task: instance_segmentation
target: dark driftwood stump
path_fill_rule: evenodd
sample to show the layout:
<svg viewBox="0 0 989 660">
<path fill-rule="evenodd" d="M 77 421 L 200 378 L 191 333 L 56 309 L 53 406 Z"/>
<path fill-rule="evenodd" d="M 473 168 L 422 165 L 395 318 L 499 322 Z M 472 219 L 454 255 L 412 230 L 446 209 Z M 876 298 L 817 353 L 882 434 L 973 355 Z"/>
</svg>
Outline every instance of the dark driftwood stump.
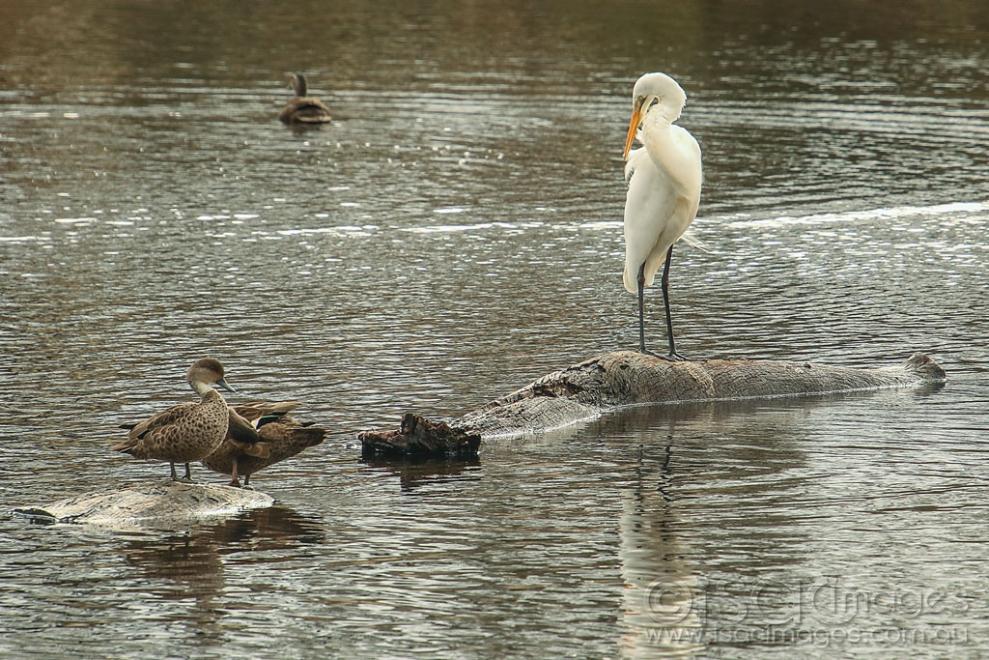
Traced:
<svg viewBox="0 0 989 660">
<path fill-rule="evenodd" d="M 396 430 L 381 429 L 363 431 L 357 435 L 362 444 L 362 458 L 415 457 L 451 457 L 466 458 L 476 456 L 480 445 L 480 435 L 452 428 L 444 422 L 433 422 L 415 414 L 406 414 L 402 417 L 400 428 Z"/>
<path fill-rule="evenodd" d="M 598 416 L 607 410 L 630 405 L 653 403 L 673 403 L 811 395 L 870 390 L 938 383 L 945 381 L 945 371 L 932 359 L 918 352 L 899 365 L 880 368 L 848 368 L 811 363 L 762 360 L 716 360 L 673 362 L 629 350 L 607 353 L 547 375 L 514 392 L 482 406 L 446 424 L 407 414 L 399 430 L 376 430 L 359 433 L 364 456 L 440 456 L 478 449 L 479 442 L 470 439 L 525 435 L 544 432 Z"/>
</svg>

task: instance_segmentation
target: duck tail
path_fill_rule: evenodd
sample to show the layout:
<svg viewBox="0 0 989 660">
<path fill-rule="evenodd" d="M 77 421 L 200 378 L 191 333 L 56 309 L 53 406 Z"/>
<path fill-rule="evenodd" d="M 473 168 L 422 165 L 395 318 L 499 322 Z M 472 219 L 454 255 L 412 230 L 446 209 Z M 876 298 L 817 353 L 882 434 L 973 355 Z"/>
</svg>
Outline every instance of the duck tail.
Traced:
<svg viewBox="0 0 989 660">
<path fill-rule="evenodd" d="M 129 437 L 115 443 L 111 446 L 111 450 L 128 454 L 132 454 L 137 449 L 139 438 Z"/>
<path fill-rule="evenodd" d="M 292 433 L 303 442 L 304 446 L 309 447 L 317 445 L 322 443 L 327 431 L 323 428 L 311 426 L 295 428 Z"/>
</svg>

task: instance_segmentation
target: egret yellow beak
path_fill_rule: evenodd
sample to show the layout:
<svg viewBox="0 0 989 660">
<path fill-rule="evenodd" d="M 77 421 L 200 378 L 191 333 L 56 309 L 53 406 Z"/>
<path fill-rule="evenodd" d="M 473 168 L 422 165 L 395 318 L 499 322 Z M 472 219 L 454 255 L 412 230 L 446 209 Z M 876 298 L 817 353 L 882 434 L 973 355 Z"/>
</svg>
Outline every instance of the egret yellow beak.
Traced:
<svg viewBox="0 0 989 660">
<path fill-rule="evenodd" d="M 635 139 L 638 128 L 641 121 L 641 103 L 636 103 L 634 106 L 627 133 L 623 156 L 623 160 L 627 160 L 632 145 Z"/>
</svg>

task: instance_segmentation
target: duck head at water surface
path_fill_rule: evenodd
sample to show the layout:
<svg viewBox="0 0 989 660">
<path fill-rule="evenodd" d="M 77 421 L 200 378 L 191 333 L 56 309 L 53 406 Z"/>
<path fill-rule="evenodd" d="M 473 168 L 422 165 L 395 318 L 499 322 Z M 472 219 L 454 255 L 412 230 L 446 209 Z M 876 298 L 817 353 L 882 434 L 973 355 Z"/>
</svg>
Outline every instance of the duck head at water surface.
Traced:
<svg viewBox="0 0 989 660">
<path fill-rule="evenodd" d="M 170 462 L 172 480 L 177 480 L 175 463 L 185 463 L 185 481 L 191 481 L 189 462 L 203 459 L 220 446 L 226 436 L 229 423 L 229 414 L 226 402 L 216 388 L 236 391 L 226 382 L 224 366 L 218 360 L 208 357 L 195 361 L 187 371 L 187 380 L 192 389 L 200 395 L 201 401 L 177 404 L 131 427 L 127 438 L 113 445 L 112 449 L 140 458 L 161 460 Z"/>
<path fill-rule="evenodd" d="M 301 73 L 289 73 L 290 85 L 295 93 L 295 97 L 291 99 L 279 114 L 279 119 L 286 124 L 319 124 L 331 122 L 331 116 L 328 108 L 319 99 L 307 96 L 308 87 L 305 75 Z"/>
</svg>

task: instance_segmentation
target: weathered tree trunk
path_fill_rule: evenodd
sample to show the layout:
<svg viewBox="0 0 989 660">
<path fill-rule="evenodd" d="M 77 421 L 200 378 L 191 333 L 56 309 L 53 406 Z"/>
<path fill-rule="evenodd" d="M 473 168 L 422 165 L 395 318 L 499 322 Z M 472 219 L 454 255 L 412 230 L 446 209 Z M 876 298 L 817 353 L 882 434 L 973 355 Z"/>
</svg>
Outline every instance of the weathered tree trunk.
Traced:
<svg viewBox="0 0 989 660">
<path fill-rule="evenodd" d="M 190 484 L 172 481 L 157 481 L 113 490 L 80 495 L 44 506 L 16 509 L 16 513 L 30 516 L 40 522 L 92 524 L 115 529 L 136 529 L 148 527 L 175 528 L 212 517 L 236 514 L 244 510 L 271 506 L 274 500 L 266 494 L 250 490 L 210 484 Z"/>
<path fill-rule="evenodd" d="M 545 376 L 514 392 L 469 412 L 449 423 L 450 428 L 461 433 L 464 438 L 475 435 L 487 438 L 544 432 L 595 417 L 605 410 L 634 404 L 692 402 L 787 396 L 798 396 L 910 386 L 944 381 L 946 372 L 928 356 L 917 353 L 898 366 L 866 369 L 849 368 L 807 363 L 761 360 L 719 360 L 673 362 L 632 351 L 620 351 L 604 354 Z M 390 446 L 395 446 L 396 431 L 373 430 L 360 435 L 365 452 L 372 452 L 386 435 Z M 410 443 L 408 454 L 416 454 L 415 445 Z M 418 445 L 427 446 L 420 437 Z"/>
</svg>

